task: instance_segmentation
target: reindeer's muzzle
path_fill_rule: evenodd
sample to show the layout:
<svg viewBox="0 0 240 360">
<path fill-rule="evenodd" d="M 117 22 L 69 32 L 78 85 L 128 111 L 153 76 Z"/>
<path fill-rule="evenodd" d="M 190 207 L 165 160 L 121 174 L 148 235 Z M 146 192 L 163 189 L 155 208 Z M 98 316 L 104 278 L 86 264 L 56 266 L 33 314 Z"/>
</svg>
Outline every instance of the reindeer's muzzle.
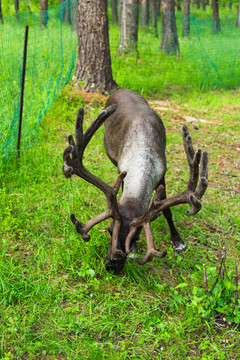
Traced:
<svg viewBox="0 0 240 360">
<path fill-rule="evenodd" d="M 105 261 L 105 267 L 107 271 L 115 274 L 119 273 L 124 267 L 126 259 L 126 257 L 122 257 L 116 260 L 111 260 L 110 258 L 106 257 L 104 261 Z"/>
</svg>

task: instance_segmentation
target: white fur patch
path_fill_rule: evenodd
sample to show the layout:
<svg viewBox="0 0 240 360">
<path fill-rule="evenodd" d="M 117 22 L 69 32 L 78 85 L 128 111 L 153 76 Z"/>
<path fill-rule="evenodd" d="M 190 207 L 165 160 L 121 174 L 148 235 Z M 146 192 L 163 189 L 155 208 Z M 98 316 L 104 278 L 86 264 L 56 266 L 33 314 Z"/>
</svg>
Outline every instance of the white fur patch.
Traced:
<svg viewBox="0 0 240 360">
<path fill-rule="evenodd" d="M 127 175 L 124 181 L 124 191 L 120 202 L 123 202 L 127 198 L 137 198 L 141 197 L 145 209 L 147 209 L 151 199 L 152 193 L 165 173 L 165 166 L 157 153 L 153 153 L 152 147 L 149 146 L 149 141 L 143 133 L 135 132 L 136 136 L 134 137 L 134 141 L 128 140 L 125 145 L 123 151 L 124 156 L 119 159 L 118 165 L 119 171 L 127 171 Z"/>
</svg>

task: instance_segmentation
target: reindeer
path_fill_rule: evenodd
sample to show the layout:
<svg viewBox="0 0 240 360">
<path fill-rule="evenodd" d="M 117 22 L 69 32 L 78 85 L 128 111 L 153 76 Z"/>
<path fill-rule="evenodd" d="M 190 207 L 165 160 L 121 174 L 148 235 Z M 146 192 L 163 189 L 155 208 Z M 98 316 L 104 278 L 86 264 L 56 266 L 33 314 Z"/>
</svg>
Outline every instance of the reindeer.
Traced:
<svg viewBox="0 0 240 360">
<path fill-rule="evenodd" d="M 193 149 L 192 140 L 187 128 L 184 124 L 181 129 L 184 147 L 190 170 L 189 179 L 186 189 L 182 193 L 166 198 L 165 175 L 167 169 L 165 153 L 166 141 L 165 129 L 162 121 L 158 115 L 148 104 L 144 97 L 133 91 L 121 89 L 114 92 L 107 100 L 105 109 L 97 117 L 83 135 L 83 126 L 84 110 L 80 108 L 77 115 L 75 126 L 75 132 L 76 144 L 72 135 L 68 136 L 69 146 L 64 150 L 63 157 L 64 162 L 63 169 L 64 174 L 68 179 L 74 174 L 89 182 L 104 192 L 107 202 L 107 209 L 102 213 L 91 219 L 84 224 L 77 220 L 74 214 L 71 214 L 71 220 L 85 242 L 90 240 L 89 230 L 95 225 L 111 217 L 113 221 L 108 230 L 112 236 L 106 260 L 106 269 L 118 273 L 124 266 L 127 255 L 136 250 L 136 242 L 143 227 L 146 236 L 147 252 L 143 258 L 137 258 L 138 264 L 142 265 L 151 261 L 153 257 L 162 258 L 167 254 L 166 248 L 161 253 L 155 249 L 154 240 L 150 224 L 154 220 L 162 213 L 166 219 L 170 229 L 172 246 L 177 253 L 185 251 L 187 247 L 175 227 L 172 218 L 172 213 L 170 207 L 185 203 L 190 205 L 191 209 L 186 211 L 186 215 L 195 215 L 201 208 L 201 199 L 208 187 L 208 153 Z M 112 187 L 88 171 L 84 166 L 82 161 L 85 148 L 98 128 L 104 123 L 105 122 L 104 144 L 105 150 L 112 163 L 117 167 L 119 174 Z M 117 196 L 121 184 L 123 189 L 121 198 L 118 203 Z M 200 181 L 199 178 L 199 166 L 200 168 Z M 154 189 L 155 193 L 152 199 Z"/>
</svg>

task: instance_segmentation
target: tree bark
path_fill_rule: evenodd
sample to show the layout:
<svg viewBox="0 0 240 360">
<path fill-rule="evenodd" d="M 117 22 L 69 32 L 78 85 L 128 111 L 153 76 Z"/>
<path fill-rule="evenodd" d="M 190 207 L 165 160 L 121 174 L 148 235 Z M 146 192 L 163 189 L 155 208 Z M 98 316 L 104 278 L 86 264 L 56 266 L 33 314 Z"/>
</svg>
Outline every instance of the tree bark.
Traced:
<svg viewBox="0 0 240 360">
<path fill-rule="evenodd" d="M 202 0 L 202 10 L 205 11 L 206 11 L 206 7 L 207 3 L 206 0 Z"/>
<path fill-rule="evenodd" d="M 200 9 L 200 0 L 194 0 L 193 4 L 199 9 Z"/>
<path fill-rule="evenodd" d="M 139 0 L 120 0 L 120 28 L 119 26 L 120 34 L 118 50 L 120 54 L 133 52 L 137 51 L 138 35 L 138 22 L 139 4 Z"/>
<path fill-rule="evenodd" d="M 143 30 L 149 25 L 149 0 L 142 0 L 141 3 L 141 26 Z"/>
<path fill-rule="evenodd" d="M 1 0 L 0 1 L 0 21 L 3 17 L 2 12 Z M 1 22 L 3 22 L 2 20 Z"/>
<path fill-rule="evenodd" d="M 161 0 L 157 0 L 157 15 L 158 17 L 162 14 L 160 14 L 161 4 Z"/>
<path fill-rule="evenodd" d="M 182 37 L 185 37 L 189 35 L 190 31 L 190 0 L 184 0 L 184 6 L 183 23 L 183 30 Z"/>
<path fill-rule="evenodd" d="M 177 31 L 175 13 L 175 1 L 173 0 L 162 0 L 162 27 L 161 40 L 160 49 L 161 49 L 167 54 L 175 55 L 180 53 L 178 38 Z"/>
<path fill-rule="evenodd" d="M 239 28 L 240 28 L 240 0 L 239 0 L 238 5 L 238 9 L 237 18 L 236 27 Z"/>
<path fill-rule="evenodd" d="M 30 0 L 25 0 L 26 3 L 28 7 L 29 11 L 29 12 L 33 12 L 32 11 Z"/>
<path fill-rule="evenodd" d="M 48 11 L 47 13 L 48 7 L 48 0 L 40 0 L 40 4 L 41 16 L 41 25 L 45 27 L 47 27 L 48 17 Z"/>
<path fill-rule="evenodd" d="M 158 34 L 157 27 L 157 0 L 150 0 L 151 10 L 151 25 L 154 29 L 156 35 Z"/>
<path fill-rule="evenodd" d="M 14 0 L 15 11 L 16 15 L 19 11 L 19 0 Z"/>
<path fill-rule="evenodd" d="M 61 18 L 62 22 L 66 23 L 71 24 L 71 16 L 70 9 L 71 11 L 71 6 L 69 2 L 69 0 L 60 0 L 60 3 L 64 5 L 61 5 Z"/>
<path fill-rule="evenodd" d="M 71 17 L 72 31 L 73 31 L 77 32 L 78 26 L 78 0 L 72 0 L 71 3 Z"/>
<path fill-rule="evenodd" d="M 218 0 L 212 0 L 213 17 L 213 33 L 219 33 L 221 30 L 219 15 L 219 11 Z"/>
<path fill-rule="evenodd" d="M 75 77 L 78 82 L 84 82 L 84 89 L 87 91 L 96 92 L 98 91 L 103 94 L 107 92 L 110 93 L 116 89 L 116 84 L 112 76 L 111 59 L 110 54 L 108 28 L 107 4 L 107 0 L 93 0 L 89 1 L 83 0 L 78 0 L 78 53 L 75 70 Z"/>
<path fill-rule="evenodd" d="M 112 16 L 112 24 L 118 23 L 118 11 L 117 4 L 117 0 L 111 0 L 111 4 Z"/>
<path fill-rule="evenodd" d="M 177 11 L 181 11 L 181 0 L 176 0 Z"/>
</svg>

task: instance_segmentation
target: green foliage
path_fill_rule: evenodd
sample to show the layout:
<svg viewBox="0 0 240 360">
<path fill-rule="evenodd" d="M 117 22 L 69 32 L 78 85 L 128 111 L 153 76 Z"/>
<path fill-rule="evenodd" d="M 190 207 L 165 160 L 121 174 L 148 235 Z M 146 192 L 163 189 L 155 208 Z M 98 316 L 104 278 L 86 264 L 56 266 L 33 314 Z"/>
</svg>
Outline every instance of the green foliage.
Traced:
<svg viewBox="0 0 240 360">
<path fill-rule="evenodd" d="M 12 360 L 13 358 L 11 354 L 11 352 L 7 352 L 9 353 L 4 353 L 4 356 L 0 358 L 0 360 Z"/>
<path fill-rule="evenodd" d="M 216 285 L 213 289 L 213 291 L 209 294 L 202 288 L 193 287 L 192 292 L 192 298 L 190 304 L 187 306 L 192 309 L 193 312 L 198 314 L 204 318 L 210 319 L 215 317 L 231 323 L 240 324 L 240 293 L 239 295 L 240 286 L 236 286 L 234 282 L 235 278 L 231 270 L 228 275 L 228 280 L 220 279 Z M 211 276 L 213 279 L 218 277 L 218 273 L 216 268 L 209 269 Z M 235 300 L 234 296 L 235 291 L 238 298 Z"/>
<path fill-rule="evenodd" d="M 14 1 L 5 0 L 1 0 L 3 16 L 6 17 L 15 14 L 15 12 Z M 19 12 L 24 12 L 29 11 L 29 8 L 26 0 L 19 0 Z M 40 9 L 40 0 L 29 0 L 30 6 L 31 4 L 32 11 L 39 11 Z M 49 9 L 53 7 L 58 6 L 60 2 L 59 0 L 48 0 L 48 7 Z"/>
</svg>

